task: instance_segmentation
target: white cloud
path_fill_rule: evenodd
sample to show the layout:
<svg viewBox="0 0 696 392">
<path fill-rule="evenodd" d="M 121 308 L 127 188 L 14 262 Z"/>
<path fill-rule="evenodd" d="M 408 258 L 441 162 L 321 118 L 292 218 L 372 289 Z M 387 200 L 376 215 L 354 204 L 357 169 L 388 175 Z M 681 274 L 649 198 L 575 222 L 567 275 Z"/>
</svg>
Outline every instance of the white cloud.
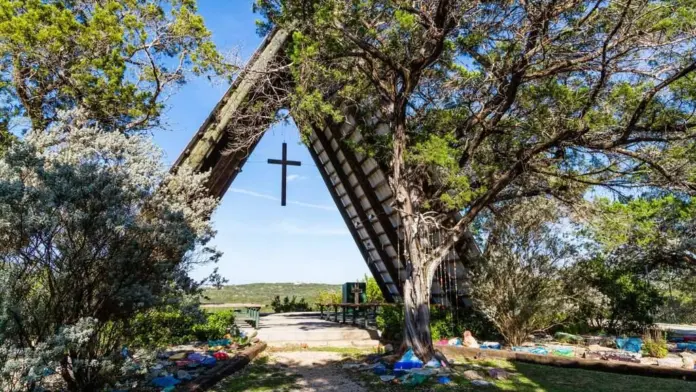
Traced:
<svg viewBox="0 0 696 392">
<path fill-rule="evenodd" d="M 287 181 L 290 182 L 300 180 L 304 180 L 309 179 L 305 176 L 304 176 L 296 174 L 290 174 L 292 175 L 287 175 Z"/>
<path fill-rule="evenodd" d="M 237 193 L 259 198 L 276 201 L 280 202 L 280 198 L 270 195 L 256 192 L 249 190 L 238 188 L 230 188 L 229 192 Z M 288 203 L 289 204 L 310 208 L 319 209 L 329 211 L 334 211 L 336 207 L 332 205 L 328 205 L 308 203 L 290 200 Z"/>
</svg>

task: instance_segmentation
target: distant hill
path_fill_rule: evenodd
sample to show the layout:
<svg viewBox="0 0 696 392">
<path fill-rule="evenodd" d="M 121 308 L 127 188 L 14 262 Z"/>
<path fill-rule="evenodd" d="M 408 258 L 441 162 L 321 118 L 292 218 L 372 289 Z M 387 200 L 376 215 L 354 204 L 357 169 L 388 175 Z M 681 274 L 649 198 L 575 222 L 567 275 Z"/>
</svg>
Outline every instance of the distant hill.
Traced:
<svg viewBox="0 0 696 392">
<path fill-rule="evenodd" d="M 265 306 L 264 310 L 268 310 L 271 302 L 276 295 L 282 298 L 286 296 L 290 297 L 295 296 L 299 299 L 304 298 L 308 303 L 312 305 L 317 302 L 317 298 L 321 290 L 329 290 L 336 291 L 341 289 L 341 285 L 327 284 L 303 283 L 252 283 L 254 284 L 232 285 L 225 286 L 220 289 L 207 289 L 203 292 L 208 299 L 202 302 L 207 303 L 221 304 L 228 303 L 248 303 L 261 304 Z"/>
</svg>

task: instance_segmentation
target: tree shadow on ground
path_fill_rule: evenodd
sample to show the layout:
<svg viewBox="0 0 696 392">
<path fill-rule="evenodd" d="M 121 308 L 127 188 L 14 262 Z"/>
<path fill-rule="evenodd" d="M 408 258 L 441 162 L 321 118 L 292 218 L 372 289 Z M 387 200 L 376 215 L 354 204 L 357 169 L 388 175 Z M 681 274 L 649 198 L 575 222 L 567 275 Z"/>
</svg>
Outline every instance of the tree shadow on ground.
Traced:
<svg viewBox="0 0 696 392">
<path fill-rule="evenodd" d="M 318 391 L 335 392 L 344 391 L 348 392 L 353 391 L 358 392 L 364 390 L 343 373 L 341 366 L 345 356 L 336 355 L 334 359 L 323 359 L 311 360 L 311 354 L 323 354 L 308 351 L 306 352 L 291 352 L 295 354 L 300 353 L 309 354 L 309 358 L 300 358 L 296 360 L 290 360 L 286 358 L 281 362 L 277 362 L 266 356 L 256 360 L 238 373 L 226 379 L 215 387 L 212 391 L 219 392 L 241 392 L 292 391 Z M 276 353 L 275 355 L 284 355 L 284 353 Z"/>
</svg>

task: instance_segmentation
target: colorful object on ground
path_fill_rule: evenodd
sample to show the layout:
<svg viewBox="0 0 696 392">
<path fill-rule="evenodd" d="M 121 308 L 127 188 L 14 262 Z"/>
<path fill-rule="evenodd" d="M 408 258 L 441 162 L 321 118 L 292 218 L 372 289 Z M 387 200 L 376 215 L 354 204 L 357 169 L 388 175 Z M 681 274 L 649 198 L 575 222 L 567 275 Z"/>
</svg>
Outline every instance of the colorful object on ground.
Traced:
<svg viewBox="0 0 696 392">
<path fill-rule="evenodd" d="M 616 338 L 616 344 L 619 349 L 627 351 L 636 353 L 640 353 L 642 348 L 643 342 L 641 338 L 637 337 L 631 337 L 629 338 Z"/>
<path fill-rule="evenodd" d="M 170 356 L 168 359 L 171 361 L 173 361 L 182 360 L 186 358 L 188 354 L 185 352 L 180 352 Z"/>
<path fill-rule="evenodd" d="M 394 364 L 394 371 L 404 371 L 410 369 L 419 368 L 423 368 L 423 363 L 419 358 L 415 356 L 412 349 L 409 348 L 402 357 L 399 361 Z"/>
<path fill-rule="evenodd" d="M 415 373 L 410 373 L 412 374 L 407 374 L 405 380 L 403 380 L 403 384 L 405 385 L 412 386 L 417 386 L 422 384 L 426 381 L 428 380 L 429 376 L 427 375 Z"/>
<path fill-rule="evenodd" d="M 208 342 L 208 346 L 211 347 L 218 347 L 222 346 L 224 347 L 228 346 L 233 342 L 229 339 L 224 338 L 226 339 L 210 340 Z"/>
<path fill-rule="evenodd" d="M 447 344 L 451 346 L 462 346 L 462 340 L 459 338 L 453 338 L 449 340 Z"/>
<path fill-rule="evenodd" d="M 526 347 L 514 346 L 516 347 L 512 347 L 512 350 L 517 352 L 521 352 L 539 355 L 548 355 L 548 351 L 546 348 L 537 346 L 538 347 Z"/>
<path fill-rule="evenodd" d="M 152 384 L 157 387 L 161 388 L 165 388 L 174 386 L 179 384 L 181 381 L 176 378 L 172 376 L 167 376 L 163 377 L 157 377 L 152 380 Z"/>
<path fill-rule="evenodd" d="M 206 355 L 205 355 L 198 353 L 193 353 L 188 356 L 188 360 L 198 363 L 203 366 L 207 366 L 210 367 L 215 365 L 217 360 L 213 357 Z"/>
<path fill-rule="evenodd" d="M 493 349 L 498 350 L 502 349 L 502 345 L 498 342 L 483 342 L 480 346 L 481 349 Z"/>
<path fill-rule="evenodd" d="M 380 363 L 381 364 L 376 364 L 378 365 L 374 367 L 373 371 L 375 375 L 386 375 L 388 371 L 388 370 L 384 364 Z"/>
<path fill-rule="evenodd" d="M 475 348 L 479 348 L 479 344 L 477 341 L 473 336 L 470 331 L 466 330 L 463 334 L 463 338 L 462 345 L 465 347 Z"/>
<path fill-rule="evenodd" d="M 551 353 L 552 355 L 566 357 L 574 357 L 575 353 L 573 348 L 554 348 Z"/>
<path fill-rule="evenodd" d="M 225 352 L 221 351 L 219 351 L 215 353 L 214 352 L 213 357 L 217 360 L 227 360 L 229 359 L 229 355 Z"/>
<path fill-rule="evenodd" d="M 438 360 L 434 358 L 425 364 L 426 369 L 427 368 L 439 368 L 442 366 L 439 360 Z"/>
<path fill-rule="evenodd" d="M 677 343 L 677 350 L 680 351 L 696 351 L 696 343 L 692 343 L 686 342 L 684 343 Z"/>
<path fill-rule="evenodd" d="M 446 385 L 451 383 L 451 379 L 449 377 L 445 376 L 439 376 L 437 380 L 439 384 L 443 384 Z"/>
</svg>

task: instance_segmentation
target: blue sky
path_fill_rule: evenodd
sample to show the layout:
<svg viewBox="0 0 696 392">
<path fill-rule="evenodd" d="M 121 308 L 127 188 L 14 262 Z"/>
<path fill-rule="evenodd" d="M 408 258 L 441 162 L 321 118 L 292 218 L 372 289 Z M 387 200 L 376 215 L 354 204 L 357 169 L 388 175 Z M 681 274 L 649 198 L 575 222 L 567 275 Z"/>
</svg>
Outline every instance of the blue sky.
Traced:
<svg viewBox="0 0 696 392">
<path fill-rule="evenodd" d="M 218 265 L 219 271 L 232 284 L 260 282 L 306 282 L 341 283 L 363 277 L 368 270 L 349 233 L 305 146 L 301 144 L 296 126 L 281 124 L 269 129 L 224 197 L 213 219 L 217 234 L 213 244 L 225 254 Z M 178 90 L 168 101 L 168 109 L 163 120 L 167 124 L 165 129 L 154 133 L 155 142 L 164 149 L 168 163 L 172 164 L 228 87 L 213 84 L 204 78 L 192 81 Z M 251 12 L 253 0 L 235 0 L 231 1 L 199 0 L 199 8 L 220 50 L 224 52 L 239 50 L 244 60 L 250 56 L 262 39 L 256 34 L 254 21 L 259 17 Z M 302 161 L 302 167 L 288 167 L 288 206 L 280 207 L 281 166 L 266 164 L 267 158 L 280 158 L 282 141 L 288 142 L 288 159 Z M 201 278 L 207 275 L 213 266 L 196 269 L 193 273 L 194 277 Z"/>
</svg>

